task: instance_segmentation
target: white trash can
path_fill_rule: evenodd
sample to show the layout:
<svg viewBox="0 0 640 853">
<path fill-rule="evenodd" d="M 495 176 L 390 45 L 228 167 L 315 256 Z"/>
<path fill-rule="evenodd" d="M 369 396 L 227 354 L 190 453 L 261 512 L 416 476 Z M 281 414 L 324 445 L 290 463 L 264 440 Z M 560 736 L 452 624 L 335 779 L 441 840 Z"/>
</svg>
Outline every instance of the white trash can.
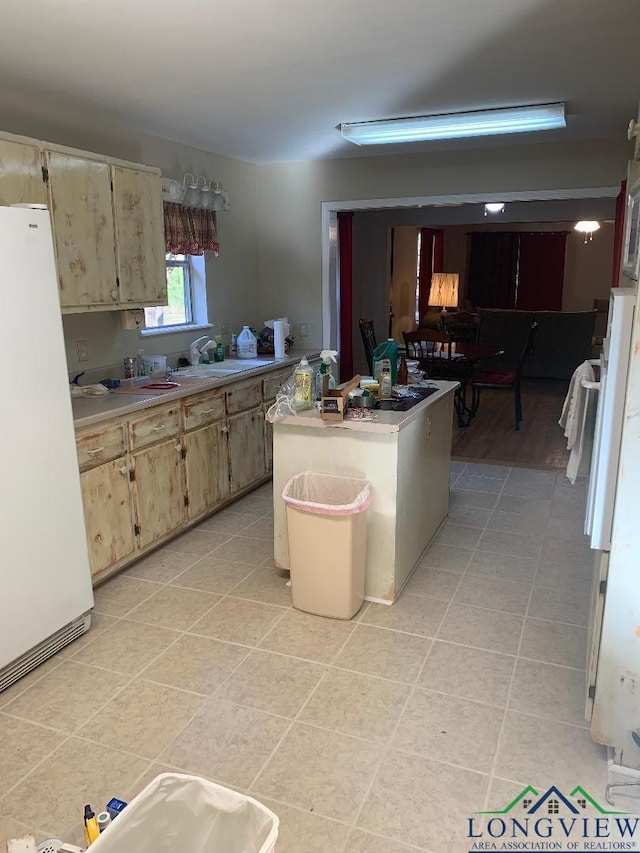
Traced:
<svg viewBox="0 0 640 853">
<path fill-rule="evenodd" d="M 350 619 L 358 612 L 364 600 L 367 524 L 367 509 L 372 499 L 371 484 L 365 480 L 340 476 L 304 472 L 292 477 L 281 492 L 286 505 L 292 600 L 295 608 L 312 614 L 339 619 Z"/>
<path fill-rule="evenodd" d="M 278 817 L 258 801 L 199 777 L 174 773 L 166 773 L 158 776 L 139 794 L 124 809 L 91 845 L 94 853 L 188 853 L 274 853 L 278 832 Z"/>
</svg>

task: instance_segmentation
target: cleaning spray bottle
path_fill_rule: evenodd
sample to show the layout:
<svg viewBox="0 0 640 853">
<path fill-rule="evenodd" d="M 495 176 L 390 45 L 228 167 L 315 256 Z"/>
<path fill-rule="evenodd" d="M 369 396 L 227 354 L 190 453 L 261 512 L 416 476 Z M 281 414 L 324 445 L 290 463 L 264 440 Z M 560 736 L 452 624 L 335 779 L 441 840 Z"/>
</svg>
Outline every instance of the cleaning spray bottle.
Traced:
<svg viewBox="0 0 640 853">
<path fill-rule="evenodd" d="M 331 362 L 336 363 L 337 351 L 323 350 L 321 354 L 322 363 L 316 377 L 316 400 L 320 400 L 322 396 L 323 384 L 323 376 L 328 375 L 328 388 L 333 390 L 336 386 L 336 381 L 331 371 Z"/>
</svg>

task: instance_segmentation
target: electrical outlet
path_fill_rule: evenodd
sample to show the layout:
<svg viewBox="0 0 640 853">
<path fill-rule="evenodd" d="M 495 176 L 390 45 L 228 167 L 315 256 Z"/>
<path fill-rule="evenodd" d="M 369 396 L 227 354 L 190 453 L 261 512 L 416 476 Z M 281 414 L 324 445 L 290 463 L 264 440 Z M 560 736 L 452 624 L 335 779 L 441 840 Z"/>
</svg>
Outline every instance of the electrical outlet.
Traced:
<svg viewBox="0 0 640 853">
<path fill-rule="evenodd" d="M 87 362 L 89 357 L 88 352 L 88 342 L 85 340 L 79 341 L 77 343 L 78 362 Z"/>
<path fill-rule="evenodd" d="M 300 323 L 299 326 L 299 334 L 301 338 L 305 338 L 308 334 L 307 325 L 306 323 Z"/>
</svg>

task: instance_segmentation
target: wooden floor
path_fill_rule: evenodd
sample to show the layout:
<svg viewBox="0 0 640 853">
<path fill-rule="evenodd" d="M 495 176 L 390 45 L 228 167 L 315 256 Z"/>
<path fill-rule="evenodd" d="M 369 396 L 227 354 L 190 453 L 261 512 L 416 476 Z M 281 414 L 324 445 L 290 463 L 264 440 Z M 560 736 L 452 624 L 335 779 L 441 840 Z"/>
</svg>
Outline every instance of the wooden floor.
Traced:
<svg viewBox="0 0 640 853">
<path fill-rule="evenodd" d="M 546 380 L 524 380 L 522 386 L 523 408 L 523 421 L 518 432 L 514 428 L 514 406 L 512 393 L 499 391 L 482 391 L 479 413 L 468 428 L 459 428 L 455 420 L 452 442 L 452 458 L 456 460 L 489 462 L 547 469 L 565 469 L 569 455 L 562 429 L 558 423 L 569 382 Z"/>
</svg>

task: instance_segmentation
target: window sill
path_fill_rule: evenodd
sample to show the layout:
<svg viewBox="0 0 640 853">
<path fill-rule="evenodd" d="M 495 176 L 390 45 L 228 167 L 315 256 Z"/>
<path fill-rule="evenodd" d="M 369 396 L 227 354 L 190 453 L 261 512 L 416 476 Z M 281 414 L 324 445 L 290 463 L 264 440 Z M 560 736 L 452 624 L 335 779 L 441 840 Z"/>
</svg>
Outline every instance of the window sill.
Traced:
<svg viewBox="0 0 640 853">
<path fill-rule="evenodd" d="M 149 328 L 140 330 L 140 335 L 146 337 L 159 336 L 177 333 L 187 333 L 199 330 L 213 328 L 213 324 L 205 323 L 203 324 L 190 324 L 179 326 L 173 326 L 165 328 Z"/>
</svg>

